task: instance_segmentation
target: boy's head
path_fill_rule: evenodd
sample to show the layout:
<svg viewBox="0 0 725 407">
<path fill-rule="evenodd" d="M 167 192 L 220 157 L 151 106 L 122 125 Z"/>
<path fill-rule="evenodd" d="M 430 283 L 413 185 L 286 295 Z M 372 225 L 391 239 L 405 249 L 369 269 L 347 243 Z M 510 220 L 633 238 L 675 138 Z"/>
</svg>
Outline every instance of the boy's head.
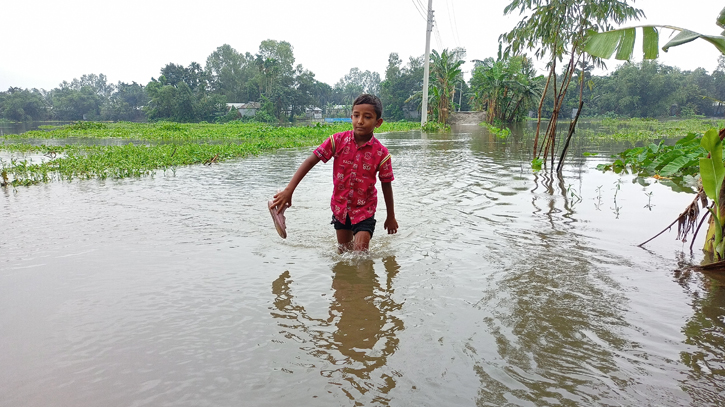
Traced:
<svg viewBox="0 0 725 407">
<path fill-rule="evenodd" d="M 367 104 L 372 105 L 377 117 L 376 116 L 376 120 L 382 118 L 383 109 L 381 100 L 377 96 L 369 94 L 362 94 L 357 97 L 353 103 L 353 109 L 356 105 Z"/>
</svg>

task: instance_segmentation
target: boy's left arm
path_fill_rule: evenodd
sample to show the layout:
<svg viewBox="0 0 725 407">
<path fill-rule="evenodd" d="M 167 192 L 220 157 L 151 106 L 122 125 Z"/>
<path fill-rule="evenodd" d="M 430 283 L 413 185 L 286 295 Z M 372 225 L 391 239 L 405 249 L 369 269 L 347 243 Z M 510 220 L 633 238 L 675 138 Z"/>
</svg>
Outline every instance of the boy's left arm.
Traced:
<svg viewBox="0 0 725 407">
<path fill-rule="evenodd" d="M 394 208 L 394 202 L 393 195 L 392 186 L 390 182 L 381 182 L 382 189 L 387 211 L 387 219 L 385 220 L 384 227 L 388 232 L 388 234 L 393 234 L 397 233 L 398 225 L 397 221 L 395 217 Z"/>
</svg>

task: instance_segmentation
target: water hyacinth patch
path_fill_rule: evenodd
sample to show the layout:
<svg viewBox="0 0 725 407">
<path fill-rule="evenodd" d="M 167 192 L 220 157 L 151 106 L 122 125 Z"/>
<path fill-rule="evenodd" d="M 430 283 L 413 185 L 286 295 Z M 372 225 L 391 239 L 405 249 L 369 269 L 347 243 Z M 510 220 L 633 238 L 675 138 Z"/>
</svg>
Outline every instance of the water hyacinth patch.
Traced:
<svg viewBox="0 0 725 407">
<path fill-rule="evenodd" d="M 188 124 L 162 122 L 153 124 L 123 123 L 74 124 L 50 129 L 28 132 L 21 135 L 9 135 L 8 139 L 127 139 L 129 143 L 122 145 L 91 145 L 71 144 L 58 146 L 38 145 L 27 143 L 1 143 L 0 149 L 11 153 L 40 154 L 50 159 L 37 162 L 25 159 L 0 160 L 0 172 L 4 173 L 3 183 L 15 186 L 29 185 L 56 180 L 123 178 L 153 175 L 158 169 L 175 171 L 178 166 L 218 162 L 232 158 L 254 155 L 280 148 L 291 148 L 317 145 L 332 133 L 349 129 L 349 124 L 322 125 L 307 127 L 276 127 L 255 123 L 211 124 Z M 413 122 L 384 123 L 379 132 L 394 131 L 406 131 L 419 126 Z"/>
</svg>

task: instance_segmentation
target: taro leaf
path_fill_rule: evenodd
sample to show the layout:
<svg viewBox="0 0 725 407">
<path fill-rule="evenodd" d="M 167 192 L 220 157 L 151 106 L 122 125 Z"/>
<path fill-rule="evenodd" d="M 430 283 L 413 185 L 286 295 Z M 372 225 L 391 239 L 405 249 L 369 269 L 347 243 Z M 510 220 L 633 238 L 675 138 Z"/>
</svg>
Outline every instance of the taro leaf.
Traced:
<svg viewBox="0 0 725 407">
<path fill-rule="evenodd" d="M 688 165 L 692 161 L 688 157 L 684 156 L 680 156 L 671 161 L 660 170 L 660 175 L 665 176 L 669 176 L 679 172 Z"/>
<path fill-rule="evenodd" d="M 718 133 L 715 129 L 711 129 L 706 132 L 701 141 L 701 145 L 710 152 L 710 157 L 700 159 L 700 172 L 705 192 L 708 197 L 716 202 L 719 202 L 719 193 L 725 174 L 725 168 L 722 161 L 722 141 L 718 138 Z"/>
<path fill-rule="evenodd" d="M 682 150 L 671 150 L 654 160 L 651 165 L 650 164 L 651 169 L 661 169 L 670 163 L 674 160 L 683 156 Z"/>
<path fill-rule="evenodd" d="M 691 132 L 686 136 L 676 142 L 675 145 L 680 146 L 682 146 L 690 143 L 697 138 L 697 134 Z"/>
</svg>

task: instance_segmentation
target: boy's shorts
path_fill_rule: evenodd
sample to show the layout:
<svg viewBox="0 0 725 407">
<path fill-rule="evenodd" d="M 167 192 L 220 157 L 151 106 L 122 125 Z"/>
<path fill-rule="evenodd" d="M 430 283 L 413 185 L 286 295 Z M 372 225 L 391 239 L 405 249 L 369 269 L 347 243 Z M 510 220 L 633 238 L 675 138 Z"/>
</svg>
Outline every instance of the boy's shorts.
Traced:
<svg viewBox="0 0 725 407">
<path fill-rule="evenodd" d="M 351 224 L 351 220 L 349 216 L 347 216 L 345 225 L 337 220 L 333 214 L 331 224 L 335 225 L 334 226 L 335 230 L 352 230 L 353 235 L 361 231 L 365 231 L 369 232 L 372 238 L 374 232 L 376 221 L 374 218 L 374 216 L 355 224 Z"/>
</svg>

